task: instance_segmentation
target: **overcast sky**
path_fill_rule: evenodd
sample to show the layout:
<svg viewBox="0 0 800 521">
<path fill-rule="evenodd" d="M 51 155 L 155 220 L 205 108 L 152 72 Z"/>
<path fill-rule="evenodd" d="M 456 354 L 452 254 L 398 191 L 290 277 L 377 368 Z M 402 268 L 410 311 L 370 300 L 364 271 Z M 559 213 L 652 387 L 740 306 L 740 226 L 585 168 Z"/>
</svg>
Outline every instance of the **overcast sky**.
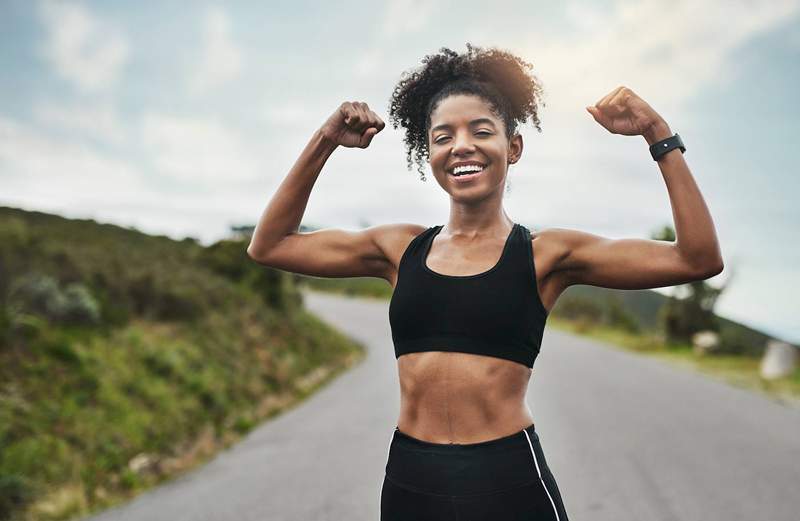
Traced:
<svg viewBox="0 0 800 521">
<path fill-rule="evenodd" d="M 612 135 L 584 109 L 621 84 L 629 87 L 650 104 L 686 142 L 686 159 L 715 220 L 727 267 L 711 284 L 730 283 L 718 306 L 719 313 L 795 343 L 800 341 L 800 245 L 798 241 L 800 178 L 795 157 L 800 129 L 800 105 L 796 98 L 800 69 L 800 1 L 742 2 L 635 1 L 493 2 L 452 1 L 322 2 L 73 2 L 2 0 L 0 14 L 0 205 L 92 218 L 180 238 L 193 235 L 206 245 L 226 235 L 230 225 L 253 224 L 311 135 L 343 100 L 365 100 L 388 124 L 367 149 L 338 149 L 330 158 L 311 195 L 304 224 L 355 229 L 367 224 L 413 222 L 429 226 L 447 222 L 449 199 L 429 174 L 427 183 L 406 167 L 401 129 L 390 128 L 387 111 L 389 95 L 401 74 L 444 46 L 463 53 L 466 42 L 511 50 L 530 62 L 545 91 L 541 134 L 530 123 L 521 129 L 526 147 L 522 159 L 512 170 L 505 206 L 512 219 L 533 228 L 570 227 L 615 238 L 646 237 L 673 220 L 664 181 L 641 136 Z"/>
</svg>

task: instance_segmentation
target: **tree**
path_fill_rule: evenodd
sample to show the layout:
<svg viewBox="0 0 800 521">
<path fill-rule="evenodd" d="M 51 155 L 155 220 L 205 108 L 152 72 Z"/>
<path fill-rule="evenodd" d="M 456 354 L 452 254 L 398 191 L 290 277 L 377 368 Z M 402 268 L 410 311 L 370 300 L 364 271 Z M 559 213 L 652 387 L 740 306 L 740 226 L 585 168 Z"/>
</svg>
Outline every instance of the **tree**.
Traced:
<svg viewBox="0 0 800 521">
<path fill-rule="evenodd" d="M 732 277 L 728 277 L 727 281 L 720 287 L 713 287 L 704 280 L 693 281 L 689 283 L 676 286 L 665 305 L 659 310 L 659 323 L 663 329 L 668 342 L 690 342 L 693 334 L 699 331 L 708 330 L 719 332 L 720 326 L 714 311 L 715 304 L 730 282 Z M 651 237 L 656 240 L 674 241 L 676 236 L 674 229 L 670 226 L 665 226 Z"/>
</svg>

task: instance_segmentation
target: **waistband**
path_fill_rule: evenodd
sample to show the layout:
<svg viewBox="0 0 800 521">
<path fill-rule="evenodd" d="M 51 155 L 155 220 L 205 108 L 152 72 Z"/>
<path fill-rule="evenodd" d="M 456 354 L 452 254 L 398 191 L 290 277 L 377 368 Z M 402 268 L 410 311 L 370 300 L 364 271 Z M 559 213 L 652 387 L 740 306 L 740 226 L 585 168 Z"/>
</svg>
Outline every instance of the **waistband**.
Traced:
<svg viewBox="0 0 800 521">
<path fill-rule="evenodd" d="M 399 430 L 399 427 L 395 426 L 393 440 L 400 444 L 412 449 L 450 452 L 454 453 L 463 452 L 476 452 L 490 450 L 497 450 L 517 448 L 529 448 L 526 435 L 522 432 L 526 430 L 529 435 L 538 437 L 535 431 L 535 424 L 531 424 L 523 429 L 512 434 L 502 437 L 479 442 L 462 444 L 458 443 L 435 443 L 419 439 L 411 436 Z"/>
<path fill-rule="evenodd" d="M 533 450 L 541 451 L 539 440 L 532 424 L 526 428 L 507 436 L 475 443 L 459 444 L 434 443 L 414 438 L 395 427 L 385 468 L 387 478 L 399 485 L 418 492 L 436 495 L 461 496 L 491 493 L 539 481 Z"/>
</svg>

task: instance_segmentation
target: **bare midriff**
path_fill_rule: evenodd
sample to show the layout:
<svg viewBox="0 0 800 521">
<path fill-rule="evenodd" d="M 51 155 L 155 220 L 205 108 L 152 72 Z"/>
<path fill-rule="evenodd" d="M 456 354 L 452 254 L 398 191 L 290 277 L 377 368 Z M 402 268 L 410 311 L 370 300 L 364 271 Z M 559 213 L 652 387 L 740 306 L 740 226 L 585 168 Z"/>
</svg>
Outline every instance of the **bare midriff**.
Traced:
<svg viewBox="0 0 800 521">
<path fill-rule="evenodd" d="M 523 364 L 500 358 L 456 352 L 438 351 L 405 353 L 397 359 L 401 394 L 400 413 L 397 426 L 400 431 L 418 439 L 435 443 L 476 443 L 510 435 L 520 431 L 534 422 L 525 398 L 532 370 Z"/>
</svg>

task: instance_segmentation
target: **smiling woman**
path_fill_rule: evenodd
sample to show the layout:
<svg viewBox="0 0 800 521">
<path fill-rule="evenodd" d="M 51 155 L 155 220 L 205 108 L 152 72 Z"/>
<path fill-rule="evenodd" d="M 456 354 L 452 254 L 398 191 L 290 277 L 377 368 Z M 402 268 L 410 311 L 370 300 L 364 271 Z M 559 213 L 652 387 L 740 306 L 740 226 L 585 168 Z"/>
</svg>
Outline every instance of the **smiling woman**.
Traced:
<svg viewBox="0 0 800 521">
<path fill-rule="evenodd" d="M 366 148 L 386 124 L 365 102 L 344 101 L 316 132 L 262 214 L 247 251 L 258 263 L 294 272 L 325 277 L 378 277 L 394 288 L 388 312 L 401 390 L 400 414 L 391 439 L 380 500 L 381 521 L 467 521 L 490 520 L 568 521 L 557 483 L 547 463 L 525 398 L 547 319 L 559 295 L 573 283 L 632 289 L 653 288 L 711 277 L 723 268 L 712 220 L 682 156 L 685 147 L 670 148 L 669 127 L 648 104 L 624 86 L 613 90 L 587 111 L 611 133 L 644 136 L 668 185 L 678 240 L 674 242 L 633 239 L 614 240 L 575 230 L 552 228 L 535 233 L 508 217 L 502 205 L 510 165 L 522 158 L 523 140 L 516 127 L 530 119 L 540 132 L 538 113 L 542 89 L 530 64 L 506 51 L 468 46 L 463 55 L 446 48 L 423 59 L 423 66 L 403 75 L 391 95 L 389 114 L 395 128 L 404 127 L 409 170 L 416 161 L 422 180 L 426 166 L 449 197 L 450 213 L 447 225 L 384 224 L 357 231 L 325 229 L 307 233 L 297 232 L 313 185 L 328 158 L 338 146 Z"/>
<path fill-rule="evenodd" d="M 518 125 L 530 119 L 540 133 L 539 105 L 546 106 L 542 99 L 543 89 L 539 80 L 530 71 L 533 65 L 510 53 L 497 49 L 483 49 L 467 43 L 467 52 L 462 55 L 443 47 L 440 53 L 426 56 L 422 61 L 423 67 L 406 74 L 396 86 L 390 99 L 389 114 L 394 128 L 401 126 L 406 129 L 404 140 L 407 150 L 407 160 L 409 168 L 416 162 L 421 179 L 425 181 L 425 171 L 431 146 L 445 144 L 453 138 L 446 133 L 454 130 L 452 121 L 432 122 L 435 110 L 442 101 L 456 94 L 466 94 L 479 97 L 488 105 L 490 116 L 478 118 L 469 122 L 479 136 L 483 125 L 483 136 L 500 132 L 507 137 L 514 135 Z"/>
</svg>

